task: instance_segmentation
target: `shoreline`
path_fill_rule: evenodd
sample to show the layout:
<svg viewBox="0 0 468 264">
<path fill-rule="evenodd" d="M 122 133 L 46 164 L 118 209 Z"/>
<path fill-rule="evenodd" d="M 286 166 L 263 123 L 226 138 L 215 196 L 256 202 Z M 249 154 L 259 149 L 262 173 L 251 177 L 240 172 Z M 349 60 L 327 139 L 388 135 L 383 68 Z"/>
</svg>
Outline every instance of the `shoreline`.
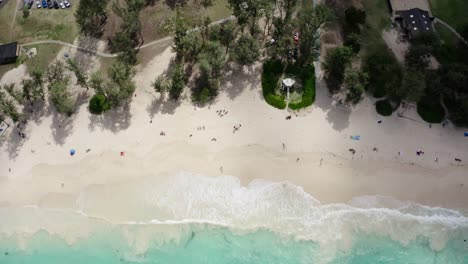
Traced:
<svg viewBox="0 0 468 264">
<path fill-rule="evenodd" d="M 463 130 L 449 126 L 435 125 L 431 128 L 418 117 L 415 109 L 406 110 L 404 119 L 394 116 L 382 118 L 375 111 L 372 99 L 366 98 L 354 109 L 334 107 L 322 80 L 318 80 L 316 99 L 312 106 L 298 113 L 275 109 L 264 102 L 260 85 L 260 65 L 254 65 L 253 69 L 227 73 L 218 98 L 211 105 L 200 108 L 189 103 L 187 97 L 180 103 L 160 102 L 149 84 L 168 67 L 173 55 L 169 48 L 136 71 L 137 92 L 129 109 L 124 112 L 110 111 L 102 116 L 91 115 L 83 103 L 72 118 L 64 120 L 52 114 L 45 114 L 28 123 L 26 140 L 22 140 L 13 134 L 0 144 L 0 205 L 39 205 L 63 208 L 76 206 L 76 195 L 81 191 L 96 185 L 111 186 L 116 183 L 138 181 L 137 173 L 154 180 L 173 175 L 183 170 L 214 177 L 223 174 L 240 178 L 243 185 L 259 178 L 275 181 L 288 181 L 299 186 L 323 203 L 346 202 L 357 195 L 387 195 L 403 201 L 412 201 L 426 205 L 466 209 L 468 197 L 468 169 L 463 165 L 468 159 L 468 141 L 463 136 Z M 75 157 L 69 155 L 69 149 L 76 149 Z M 360 135 L 360 140 L 350 140 L 355 135 Z M 464 160 L 458 167 L 455 158 Z M 415 155 L 421 149 L 425 155 Z M 285 120 L 287 115 L 292 115 L 291 120 Z"/>
</svg>

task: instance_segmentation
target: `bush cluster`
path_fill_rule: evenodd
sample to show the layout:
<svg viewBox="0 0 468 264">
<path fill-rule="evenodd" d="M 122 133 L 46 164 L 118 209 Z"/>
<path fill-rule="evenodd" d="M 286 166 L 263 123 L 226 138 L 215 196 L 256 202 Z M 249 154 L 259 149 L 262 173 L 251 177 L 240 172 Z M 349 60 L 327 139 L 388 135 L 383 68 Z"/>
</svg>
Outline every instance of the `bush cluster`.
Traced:
<svg viewBox="0 0 468 264">
<path fill-rule="evenodd" d="M 267 62 L 263 65 L 262 82 L 262 89 L 265 100 L 268 104 L 276 108 L 281 109 L 286 109 L 286 104 L 285 99 L 283 95 L 276 95 L 276 88 L 278 84 L 279 78 L 280 78 L 284 68 L 284 65 L 278 60 L 272 60 Z"/>
<path fill-rule="evenodd" d="M 376 109 L 379 114 L 383 116 L 389 116 L 393 113 L 393 109 L 389 101 L 390 100 L 381 100 L 376 103 Z"/>
<path fill-rule="evenodd" d="M 101 94 L 96 94 L 91 98 L 90 102 L 89 107 L 90 112 L 94 114 L 100 114 L 110 109 L 110 105 L 107 101 L 105 96 Z"/>
<path fill-rule="evenodd" d="M 425 96 L 418 102 L 417 107 L 417 111 L 423 120 L 429 123 L 441 123 L 443 120 L 445 116 L 445 112 L 442 106 L 441 106 L 439 97 L 435 96 Z"/>
</svg>

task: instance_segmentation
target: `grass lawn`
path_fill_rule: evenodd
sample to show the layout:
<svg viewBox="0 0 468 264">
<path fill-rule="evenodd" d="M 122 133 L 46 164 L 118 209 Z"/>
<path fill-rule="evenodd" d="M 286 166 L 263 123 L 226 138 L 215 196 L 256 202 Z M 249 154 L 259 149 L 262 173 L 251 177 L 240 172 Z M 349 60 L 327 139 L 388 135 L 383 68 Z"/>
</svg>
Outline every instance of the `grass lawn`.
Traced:
<svg viewBox="0 0 468 264">
<path fill-rule="evenodd" d="M 9 35 L 11 22 L 13 19 L 14 14 L 16 5 L 16 1 L 14 0 L 5 0 L 6 2 L 7 3 L 3 3 L 1 8 L 0 9 L 0 43 L 5 43 L 10 41 Z"/>
<path fill-rule="evenodd" d="M 468 7 L 468 0 L 429 0 L 431 8 L 432 14 L 436 17 L 438 17 L 449 24 L 453 27 L 460 33 L 464 28 L 464 27 L 468 26 L 468 13 L 467 15 Z"/>
<path fill-rule="evenodd" d="M 175 10 L 173 10 L 163 1 L 159 1 L 153 6 L 149 6 L 142 10 L 140 17 L 142 24 L 142 33 L 145 43 L 170 35 L 169 33 L 162 28 L 166 20 L 170 18 L 175 14 Z M 201 6 L 198 1 L 190 0 L 182 9 L 184 13 L 193 20 L 202 19 L 207 15 L 213 22 L 229 16 L 232 14 L 231 10 L 227 7 L 228 5 L 227 0 L 213 0 L 213 6 L 206 9 Z M 106 31 L 105 36 L 112 35 L 112 32 L 118 31 L 118 20 L 113 13 L 109 18 L 108 25 L 105 26 Z"/>
<path fill-rule="evenodd" d="M 28 46 L 28 48 L 33 48 L 33 47 L 37 49 L 37 55 L 35 56 L 31 59 L 27 59 L 23 62 L 27 65 L 28 72 L 30 72 L 35 69 L 37 69 L 44 72 L 47 68 L 50 63 L 54 60 L 57 55 L 57 53 L 62 47 L 61 45 L 55 44 L 40 44 L 42 45 Z"/>
<path fill-rule="evenodd" d="M 72 1 L 72 7 L 68 9 L 38 9 L 33 7 L 31 10 L 31 15 L 24 19 L 21 12 L 18 13 L 16 19 L 16 24 L 14 30 L 14 39 L 21 43 L 29 42 L 37 40 L 43 40 L 48 39 L 61 40 L 67 42 L 72 42 L 79 34 L 78 26 L 76 24 L 74 14 L 78 5 L 78 1 Z"/>
</svg>

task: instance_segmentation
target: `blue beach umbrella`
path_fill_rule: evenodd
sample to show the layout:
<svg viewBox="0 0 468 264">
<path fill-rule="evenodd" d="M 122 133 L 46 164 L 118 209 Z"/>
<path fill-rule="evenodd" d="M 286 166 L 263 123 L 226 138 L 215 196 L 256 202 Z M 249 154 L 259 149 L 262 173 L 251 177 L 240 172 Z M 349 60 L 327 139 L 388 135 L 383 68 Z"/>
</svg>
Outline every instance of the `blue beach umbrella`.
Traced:
<svg viewBox="0 0 468 264">
<path fill-rule="evenodd" d="M 75 153 L 76 152 L 75 149 L 71 149 L 70 151 L 70 155 L 73 156 Z"/>
</svg>

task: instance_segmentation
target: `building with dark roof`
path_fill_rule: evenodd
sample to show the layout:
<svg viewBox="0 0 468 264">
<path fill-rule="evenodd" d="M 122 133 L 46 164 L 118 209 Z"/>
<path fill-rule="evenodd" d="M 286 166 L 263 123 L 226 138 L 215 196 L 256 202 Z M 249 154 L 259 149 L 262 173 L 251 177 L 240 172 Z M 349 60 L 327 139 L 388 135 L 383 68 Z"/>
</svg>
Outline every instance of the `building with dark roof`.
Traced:
<svg viewBox="0 0 468 264">
<path fill-rule="evenodd" d="M 16 42 L 11 42 L 13 43 L 3 44 L 5 45 L 0 45 L 0 64 L 4 64 L 13 63 L 15 62 L 19 55 L 20 49 Z"/>
<path fill-rule="evenodd" d="M 434 18 L 430 16 L 429 12 L 422 10 L 418 8 L 413 8 L 413 9 L 395 12 L 395 20 L 400 23 L 403 29 L 409 38 L 413 38 L 421 33 L 433 33 L 433 27 L 432 22 Z"/>
</svg>

